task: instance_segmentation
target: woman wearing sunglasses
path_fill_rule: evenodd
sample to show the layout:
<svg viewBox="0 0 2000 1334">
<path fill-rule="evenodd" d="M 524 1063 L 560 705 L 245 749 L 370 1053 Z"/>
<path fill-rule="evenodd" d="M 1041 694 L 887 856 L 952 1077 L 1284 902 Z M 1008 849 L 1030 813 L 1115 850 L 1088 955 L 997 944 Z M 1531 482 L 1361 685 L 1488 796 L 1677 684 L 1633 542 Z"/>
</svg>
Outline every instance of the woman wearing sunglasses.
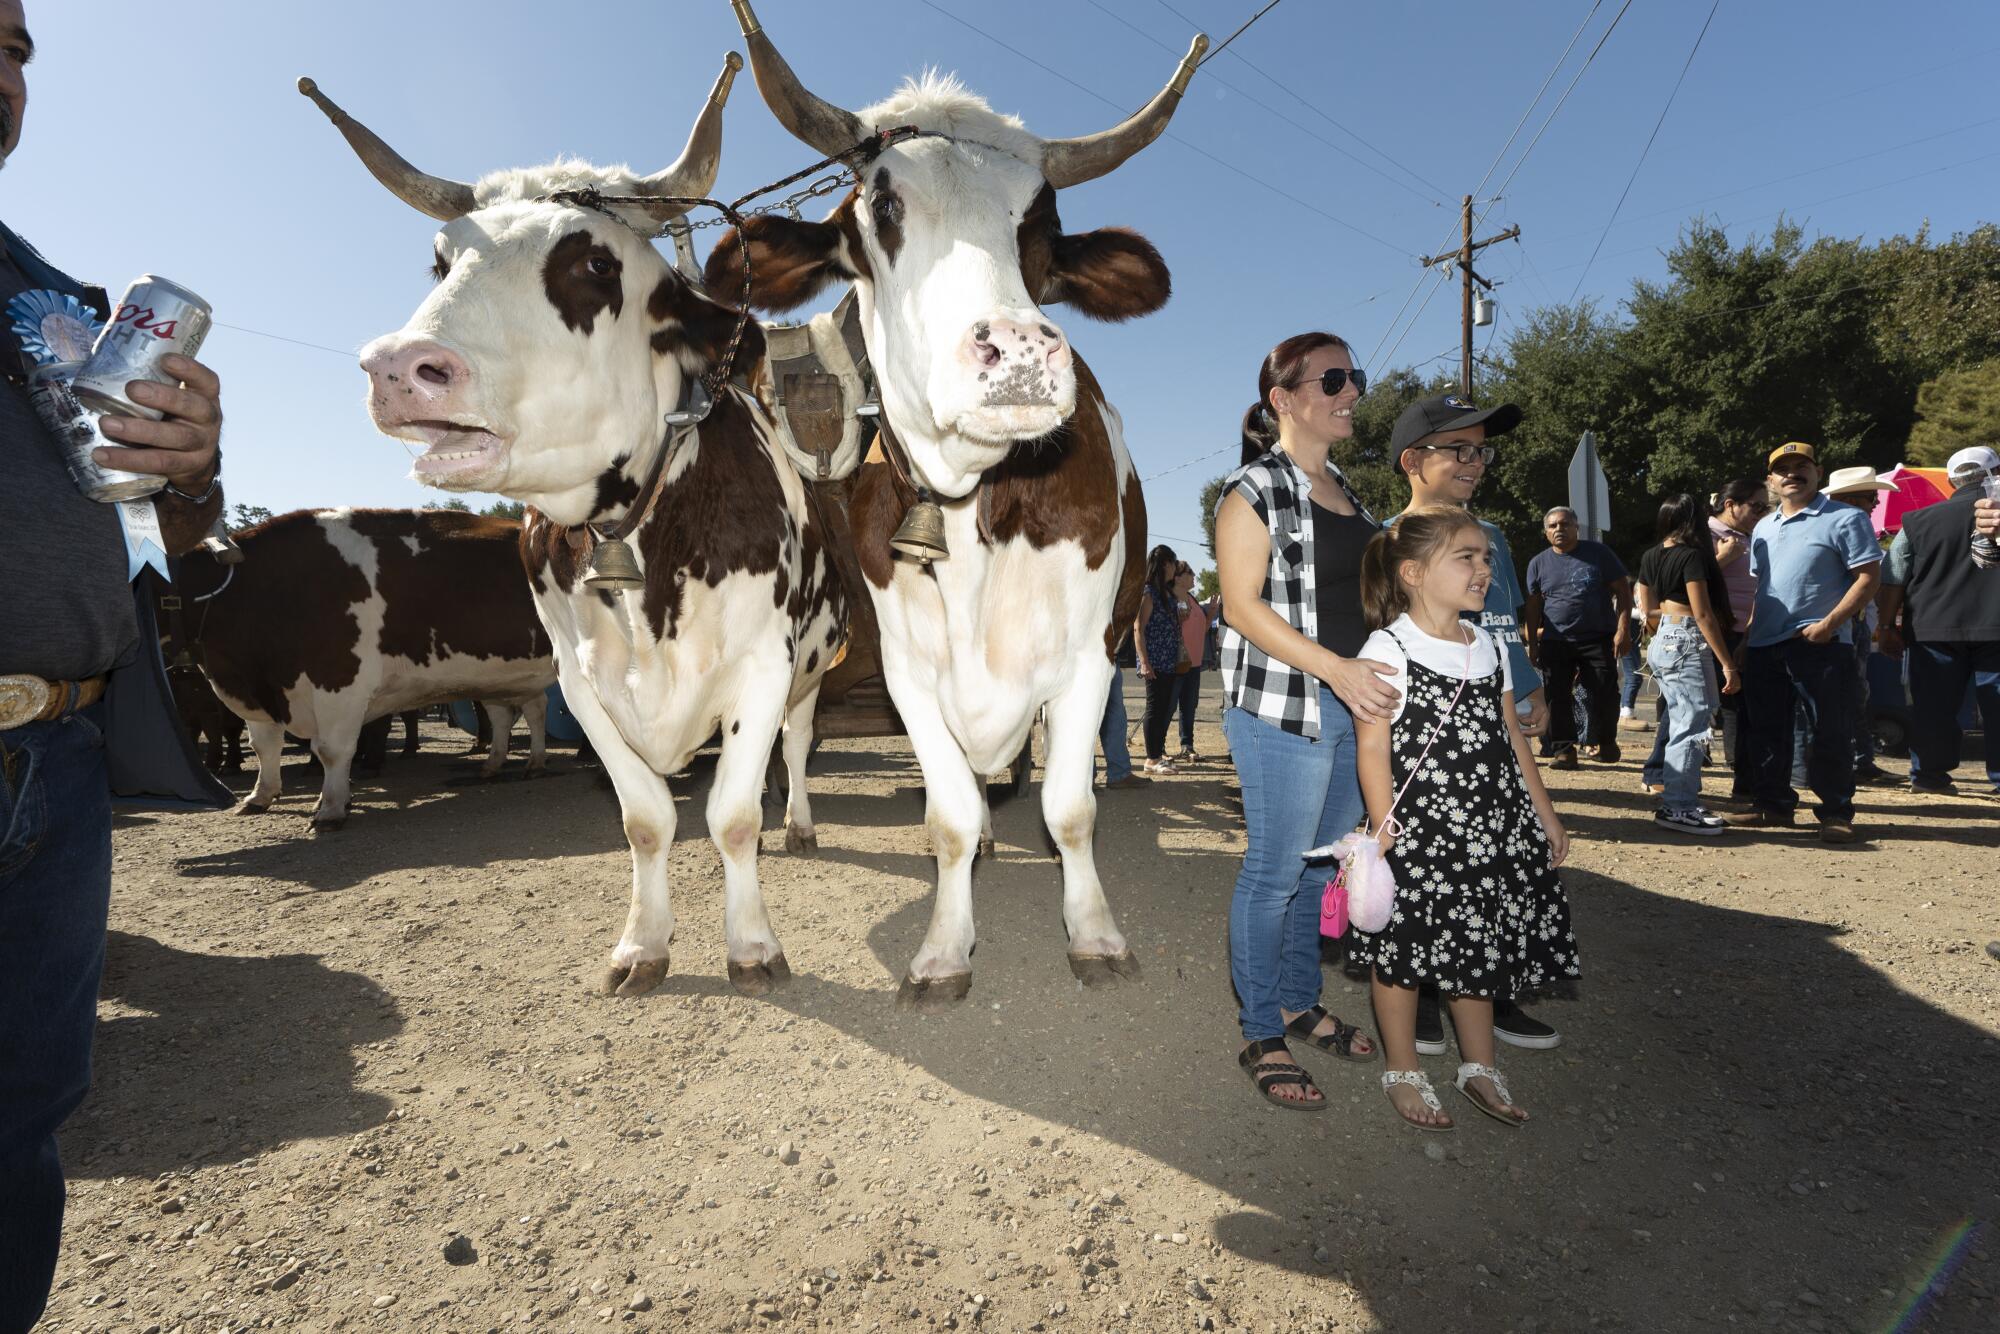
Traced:
<svg viewBox="0 0 2000 1334">
<path fill-rule="evenodd" d="M 1319 911 L 1328 868 L 1306 865 L 1302 853 L 1351 832 L 1365 813 L 1356 768 L 1355 717 L 1386 721 L 1400 698 L 1396 669 L 1356 657 L 1367 636 L 1359 595 L 1361 556 L 1377 528 L 1329 454 L 1353 434 L 1352 412 L 1367 383 L 1344 339 L 1317 331 L 1288 338 L 1268 354 L 1259 373 L 1258 398 L 1242 422 L 1242 466 L 1225 480 L 1216 518 L 1215 546 L 1224 610 L 1220 636 L 1225 734 L 1240 782 L 1249 844 L 1230 907 L 1230 956 L 1243 1042 L 1239 1060 L 1264 1099 L 1293 1110 L 1324 1110 L 1326 1100 L 1286 1047 L 1287 1036 L 1346 1060 L 1374 1060 L 1376 1044 L 1320 1005 Z"/>
</svg>

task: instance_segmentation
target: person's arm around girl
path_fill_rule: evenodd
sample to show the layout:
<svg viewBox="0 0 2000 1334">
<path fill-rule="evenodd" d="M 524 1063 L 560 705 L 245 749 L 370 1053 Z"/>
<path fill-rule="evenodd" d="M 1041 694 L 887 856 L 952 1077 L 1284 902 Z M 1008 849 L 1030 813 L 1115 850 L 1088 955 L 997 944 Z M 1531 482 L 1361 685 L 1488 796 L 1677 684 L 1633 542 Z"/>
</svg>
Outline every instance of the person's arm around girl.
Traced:
<svg viewBox="0 0 2000 1334">
<path fill-rule="evenodd" d="M 1352 714 L 1358 726 L 1366 721 L 1386 724 L 1401 695 L 1397 688 L 1382 678 L 1397 675 L 1395 668 L 1372 659 L 1347 659 L 1307 639 L 1264 601 L 1263 590 L 1270 561 L 1270 535 L 1265 523 L 1242 495 L 1233 493 L 1223 500 L 1216 518 L 1216 550 L 1219 582 L 1231 625 L 1262 652 L 1325 683 Z"/>
</svg>

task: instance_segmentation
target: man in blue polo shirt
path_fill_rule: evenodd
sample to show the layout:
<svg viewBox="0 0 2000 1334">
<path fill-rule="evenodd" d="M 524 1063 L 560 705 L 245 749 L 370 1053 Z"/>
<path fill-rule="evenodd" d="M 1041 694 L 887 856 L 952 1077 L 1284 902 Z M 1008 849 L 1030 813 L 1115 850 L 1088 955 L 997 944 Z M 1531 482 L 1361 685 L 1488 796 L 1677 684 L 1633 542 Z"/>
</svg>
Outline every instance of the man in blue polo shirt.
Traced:
<svg viewBox="0 0 2000 1334">
<path fill-rule="evenodd" d="M 1882 555 L 1866 515 L 1820 494 L 1822 475 L 1813 445 L 1794 442 L 1780 446 L 1769 457 L 1768 483 L 1779 500 L 1778 508 L 1757 523 L 1751 537 L 1751 561 L 1757 584 L 1743 660 L 1745 706 L 1757 720 L 1751 754 L 1752 808 L 1724 818 L 1741 827 L 1786 827 L 1792 825 L 1799 796 L 1790 784 L 1795 700 L 1803 700 L 1815 719 L 1840 720 L 1849 706 L 1857 665 L 1854 647 L 1855 623 L 1876 594 Z M 1854 757 L 1846 726 L 1813 726 L 1807 778 L 1821 804 L 1816 808 L 1822 842 L 1853 842 Z"/>
</svg>

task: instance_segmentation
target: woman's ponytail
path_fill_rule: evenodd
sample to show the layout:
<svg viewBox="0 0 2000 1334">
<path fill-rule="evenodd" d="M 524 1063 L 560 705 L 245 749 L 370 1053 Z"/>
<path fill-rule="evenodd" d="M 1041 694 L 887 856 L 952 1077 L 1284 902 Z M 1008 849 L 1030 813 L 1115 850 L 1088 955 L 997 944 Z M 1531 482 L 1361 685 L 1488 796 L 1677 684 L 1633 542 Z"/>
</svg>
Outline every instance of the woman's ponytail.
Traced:
<svg viewBox="0 0 2000 1334">
<path fill-rule="evenodd" d="M 1278 436 L 1275 415 L 1267 402 L 1260 400 L 1249 408 L 1242 419 L 1240 463 L 1247 464 L 1276 446 Z"/>
</svg>

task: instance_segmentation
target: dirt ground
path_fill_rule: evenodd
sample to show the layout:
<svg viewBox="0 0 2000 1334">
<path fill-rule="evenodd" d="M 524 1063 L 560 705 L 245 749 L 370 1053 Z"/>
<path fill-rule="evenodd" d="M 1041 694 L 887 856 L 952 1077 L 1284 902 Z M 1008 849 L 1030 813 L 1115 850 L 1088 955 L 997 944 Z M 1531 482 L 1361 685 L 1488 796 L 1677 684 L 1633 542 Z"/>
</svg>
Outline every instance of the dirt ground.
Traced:
<svg viewBox="0 0 2000 1334">
<path fill-rule="evenodd" d="M 1224 919 L 1242 843 L 1227 759 L 1099 802 L 1098 865 L 1146 975 L 1118 991 L 1082 993 L 1065 968 L 1057 866 L 1045 853 L 1035 792 L 996 811 L 997 855 L 976 870 L 980 945 L 971 1000 L 941 1017 L 898 1012 L 892 998 L 928 920 L 931 878 L 917 766 L 903 742 L 829 742 L 812 766 L 819 859 L 788 858 L 769 828 L 760 871 L 796 980 L 768 1000 L 741 999 L 724 981 L 719 861 L 701 821 L 706 763 L 682 784 L 674 971 L 652 996 L 615 1002 L 592 992 L 623 919 L 630 871 L 612 795 L 564 753 L 538 782 L 469 783 L 463 736 L 430 724 L 424 752 L 360 786 L 345 833 L 307 834 L 315 775 L 288 756 L 287 795 L 270 816 L 121 817 L 94 1092 L 63 1134 L 74 1194 L 48 1331 L 678 1329 L 1307 1330 L 1995 1330 L 2000 1319 L 2000 967 L 1983 950 L 1999 933 L 1996 803 L 1863 790 L 1861 846 L 1828 849 L 1807 832 L 1695 842 L 1652 827 L 1635 760 L 1552 776 L 1575 847 L 1568 878 L 1587 974 L 1581 999 L 1540 1007 L 1566 1036 L 1555 1052 L 1502 1051 L 1532 1124 L 1516 1132 L 1465 1110 L 1453 1135 L 1418 1135 L 1395 1121 L 1370 1069 L 1306 1054 L 1334 1107 L 1311 1117 L 1263 1106 L 1237 1068 Z M 1366 1021 L 1365 991 L 1329 966 L 1328 1005 Z M 1211 687 L 1198 748 L 1224 755 Z M 1425 1061 L 1442 1090 L 1457 1055 Z"/>
</svg>

